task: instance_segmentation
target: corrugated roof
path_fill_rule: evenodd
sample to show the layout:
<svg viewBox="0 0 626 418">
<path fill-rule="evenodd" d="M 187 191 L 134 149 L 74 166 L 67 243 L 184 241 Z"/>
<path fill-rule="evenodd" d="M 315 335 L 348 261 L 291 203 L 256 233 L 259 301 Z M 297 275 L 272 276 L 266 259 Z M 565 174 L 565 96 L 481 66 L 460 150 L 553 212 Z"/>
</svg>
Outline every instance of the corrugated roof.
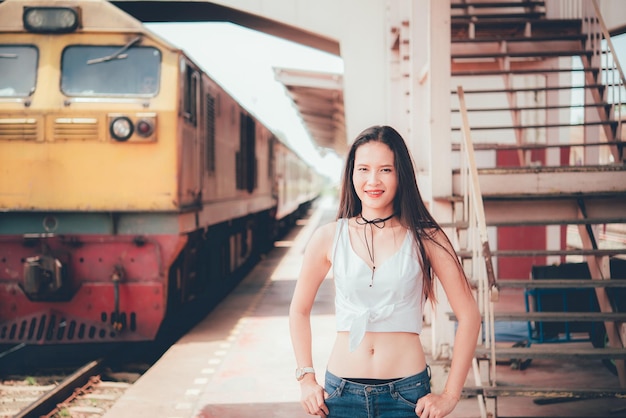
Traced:
<svg viewBox="0 0 626 418">
<path fill-rule="evenodd" d="M 343 94 L 343 75 L 336 73 L 328 73 L 280 68 L 274 68 L 275 78 L 285 86 L 287 93 L 293 102 L 312 139 L 320 148 L 331 149 L 342 157 L 347 152 L 347 143 Z"/>
</svg>

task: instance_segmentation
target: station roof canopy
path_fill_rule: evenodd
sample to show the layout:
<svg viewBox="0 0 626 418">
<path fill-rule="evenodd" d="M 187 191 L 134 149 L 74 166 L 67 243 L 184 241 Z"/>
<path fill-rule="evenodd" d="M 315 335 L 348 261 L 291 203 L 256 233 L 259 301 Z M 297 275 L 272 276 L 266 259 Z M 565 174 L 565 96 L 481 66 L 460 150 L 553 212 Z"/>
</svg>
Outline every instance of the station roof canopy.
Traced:
<svg viewBox="0 0 626 418">
<path fill-rule="evenodd" d="M 347 145 L 343 93 L 343 78 L 341 74 L 281 68 L 274 68 L 276 80 L 283 84 L 289 96 L 293 102 L 313 141 L 322 149 L 331 149 L 341 157 L 347 152 Z"/>
<path fill-rule="evenodd" d="M 110 0 L 115 5 L 143 22 L 199 22 L 203 21 L 230 22 L 333 54 L 339 55 L 339 41 L 303 29 L 290 24 L 266 18 L 257 14 L 205 0 Z M 285 86 L 288 95 L 292 100 L 312 139 L 321 149 L 332 150 L 342 157 L 347 151 L 347 147 L 343 91 L 343 74 L 326 73 L 280 68 L 275 68 L 275 79 Z"/>
</svg>

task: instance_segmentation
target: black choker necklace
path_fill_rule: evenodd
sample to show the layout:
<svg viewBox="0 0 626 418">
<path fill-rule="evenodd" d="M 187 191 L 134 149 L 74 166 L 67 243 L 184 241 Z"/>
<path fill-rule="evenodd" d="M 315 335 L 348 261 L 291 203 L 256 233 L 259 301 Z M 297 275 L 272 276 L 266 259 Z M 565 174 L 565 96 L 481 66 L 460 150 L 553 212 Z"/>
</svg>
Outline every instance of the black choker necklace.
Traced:
<svg viewBox="0 0 626 418">
<path fill-rule="evenodd" d="M 388 220 L 395 216 L 395 214 L 391 214 L 390 216 L 383 218 L 376 218 L 372 220 L 369 220 L 360 215 L 356 218 L 356 222 L 359 224 L 363 225 L 368 224 L 372 224 L 376 226 L 381 229 L 384 228 L 385 224 L 384 223 Z M 383 225 L 378 225 L 381 224 Z"/>
<path fill-rule="evenodd" d="M 385 227 L 385 222 L 392 218 L 396 214 L 391 214 L 390 216 L 383 218 L 377 218 L 369 220 L 360 215 L 355 219 L 356 223 L 360 225 L 364 225 L 364 236 L 365 242 L 369 257 L 371 261 L 372 265 L 372 272 L 371 279 L 369 287 L 373 287 L 374 275 L 376 267 L 374 256 L 374 239 L 372 225 L 376 226 L 377 228 L 381 229 Z M 368 224 L 370 228 L 370 233 L 372 242 L 371 249 L 367 238 L 367 228 Z"/>
</svg>

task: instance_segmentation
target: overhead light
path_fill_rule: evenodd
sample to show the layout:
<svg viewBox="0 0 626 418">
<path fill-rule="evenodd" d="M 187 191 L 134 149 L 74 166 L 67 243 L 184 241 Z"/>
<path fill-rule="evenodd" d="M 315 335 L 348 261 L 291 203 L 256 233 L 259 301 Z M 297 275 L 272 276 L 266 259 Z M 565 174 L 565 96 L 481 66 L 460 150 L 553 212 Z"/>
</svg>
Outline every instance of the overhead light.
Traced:
<svg viewBox="0 0 626 418">
<path fill-rule="evenodd" d="M 79 16 L 78 12 L 75 8 L 65 7 L 25 7 L 23 15 L 23 23 L 26 30 L 31 32 L 42 33 L 63 33 L 74 32 L 79 26 Z"/>
</svg>

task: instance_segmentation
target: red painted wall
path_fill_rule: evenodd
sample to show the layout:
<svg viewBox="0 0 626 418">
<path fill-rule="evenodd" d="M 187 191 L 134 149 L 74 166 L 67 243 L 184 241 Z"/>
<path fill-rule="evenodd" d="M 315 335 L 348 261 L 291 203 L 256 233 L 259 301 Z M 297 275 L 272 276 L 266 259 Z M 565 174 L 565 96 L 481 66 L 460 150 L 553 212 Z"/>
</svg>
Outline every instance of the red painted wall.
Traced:
<svg viewBox="0 0 626 418">
<path fill-rule="evenodd" d="M 497 241 L 499 250 L 523 250 L 546 249 L 546 228 L 543 226 L 501 226 L 497 228 Z M 539 257 L 497 257 L 498 279 L 524 279 L 529 278 L 532 265 L 546 265 L 546 257 L 543 256 Z M 496 156 L 496 163 L 497 167 L 520 167 L 516 150 L 498 150 Z M 532 161 L 545 161 L 545 149 L 531 150 Z"/>
<path fill-rule="evenodd" d="M 497 232 L 499 250 L 521 250 L 542 249 L 546 249 L 546 228 L 543 226 L 526 226 L 522 227 L 512 226 L 500 226 Z M 531 267 L 534 265 L 546 265 L 546 257 L 541 256 L 539 257 L 498 257 L 497 261 L 498 271 L 498 279 L 526 279 L 530 277 Z"/>
<path fill-rule="evenodd" d="M 546 250 L 546 226 L 514 226 L 509 227 L 497 227 L 498 250 Z M 533 265 L 546 265 L 546 256 L 538 257 L 498 257 L 497 261 L 498 279 L 525 279 L 529 277 Z M 496 167 L 520 167 L 516 150 L 498 150 L 496 156 Z M 545 164 L 546 158 L 546 149 L 536 149 L 531 151 L 531 160 Z M 560 147 L 560 165 L 565 166 L 570 165 L 570 147 Z M 566 248 L 566 238 L 567 226 L 560 226 L 560 238 L 561 248 Z M 563 256 L 561 262 L 566 261 Z"/>
</svg>

